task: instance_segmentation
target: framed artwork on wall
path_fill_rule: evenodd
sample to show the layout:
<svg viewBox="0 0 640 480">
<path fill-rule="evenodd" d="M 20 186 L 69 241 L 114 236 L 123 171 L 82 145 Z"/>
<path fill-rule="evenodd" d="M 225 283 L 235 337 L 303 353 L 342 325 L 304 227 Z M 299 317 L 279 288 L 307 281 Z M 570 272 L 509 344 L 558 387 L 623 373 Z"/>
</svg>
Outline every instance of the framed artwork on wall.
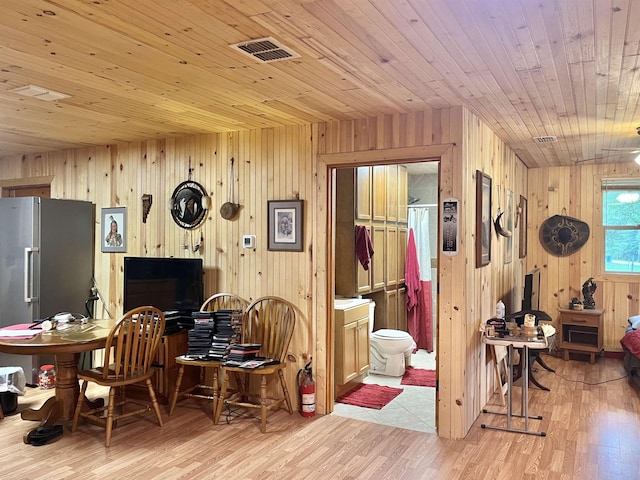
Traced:
<svg viewBox="0 0 640 480">
<path fill-rule="evenodd" d="M 520 218 L 519 219 L 519 258 L 525 258 L 527 254 L 527 200 L 524 196 L 520 196 L 519 211 Z"/>
<path fill-rule="evenodd" d="M 116 208 L 102 208 L 101 215 L 102 224 L 101 247 L 101 252 L 126 252 L 126 207 L 118 207 Z"/>
<path fill-rule="evenodd" d="M 303 227 L 303 200 L 284 200 L 282 201 L 268 201 L 268 250 L 273 251 L 303 251 L 302 237 Z"/>
<path fill-rule="evenodd" d="M 478 170 L 476 172 L 476 268 L 484 266 L 490 263 L 491 257 L 491 234 L 492 230 L 491 223 L 491 205 L 492 183 L 491 177 Z"/>
</svg>

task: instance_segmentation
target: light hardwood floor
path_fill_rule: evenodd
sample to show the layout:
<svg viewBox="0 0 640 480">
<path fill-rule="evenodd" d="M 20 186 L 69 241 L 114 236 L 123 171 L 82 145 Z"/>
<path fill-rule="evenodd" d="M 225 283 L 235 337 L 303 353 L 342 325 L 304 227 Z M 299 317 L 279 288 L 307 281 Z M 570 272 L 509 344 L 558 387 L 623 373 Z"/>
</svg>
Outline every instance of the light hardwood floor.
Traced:
<svg viewBox="0 0 640 480">
<path fill-rule="evenodd" d="M 267 434 L 260 434 L 257 420 L 234 418 L 230 424 L 212 425 L 207 406 L 194 400 L 185 400 L 179 404 L 173 417 L 165 416 L 165 426 L 159 427 L 150 420 L 121 422 L 114 431 L 111 448 L 104 448 L 104 431 L 83 423 L 74 435 L 67 429 L 58 441 L 39 448 L 22 442 L 23 433 L 34 425 L 13 414 L 0 421 L 0 457 L 3 462 L 1 478 L 22 479 L 207 479 L 211 478 L 240 479 L 552 479 L 640 479 L 640 393 L 626 379 L 621 359 L 600 358 L 595 365 L 579 360 L 564 361 L 547 355 L 546 362 L 557 369 L 557 375 L 542 370 L 536 377 L 552 391 L 530 390 L 530 412 L 545 417 L 540 421 L 531 420 L 531 427 L 548 432 L 546 438 L 480 428 L 481 423 L 502 423 L 505 419 L 482 413 L 464 440 L 445 440 L 431 434 L 397 428 L 331 415 L 306 419 L 297 414 L 290 416 L 283 409 L 269 419 Z M 51 392 L 29 389 L 27 396 L 20 398 L 20 408 L 39 405 Z M 499 402 L 495 395 L 489 402 L 497 406 Z M 519 398 L 519 388 L 514 388 L 515 401 Z"/>
</svg>

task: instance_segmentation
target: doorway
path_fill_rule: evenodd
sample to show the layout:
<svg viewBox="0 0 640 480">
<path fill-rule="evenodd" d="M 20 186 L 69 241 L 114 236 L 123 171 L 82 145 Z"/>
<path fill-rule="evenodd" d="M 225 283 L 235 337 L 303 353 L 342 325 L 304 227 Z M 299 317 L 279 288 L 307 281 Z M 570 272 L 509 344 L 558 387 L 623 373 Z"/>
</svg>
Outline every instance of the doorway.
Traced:
<svg viewBox="0 0 640 480">
<path fill-rule="evenodd" d="M 416 369 L 436 370 L 437 322 L 437 287 L 438 229 L 439 161 L 424 161 L 415 163 L 394 163 L 407 170 L 407 188 L 398 190 L 406 192 L 407 227 L 414 230 L 414 236 L 423 238 L 416 245 L 416 250 L 421 253 L 419 261 L 421 283 L 429 284 L 431 325 L 429 329 L 430 340 L 428 348 L 420 348 L 411 355 L 410 366 Z M 366 421 L 436 434 L 436 387 L 401 385 L 402 377 L 373 374 L 369 371 L 348 384 L 369 383 L 398 388 L 402 388 L 403 392 L 381 410 L 359 407 L 335 402 L 332 414 Z M 363 297 L 380 298 L 381 293 L 377 292 Z M 344 386 L 336 386 L 336 394 L 344 390 Z M 406 256 L 402 254 L 401 262 L 405 261 Z M 422 340 L 422 347 L 426 346 Z"/>
</svg>

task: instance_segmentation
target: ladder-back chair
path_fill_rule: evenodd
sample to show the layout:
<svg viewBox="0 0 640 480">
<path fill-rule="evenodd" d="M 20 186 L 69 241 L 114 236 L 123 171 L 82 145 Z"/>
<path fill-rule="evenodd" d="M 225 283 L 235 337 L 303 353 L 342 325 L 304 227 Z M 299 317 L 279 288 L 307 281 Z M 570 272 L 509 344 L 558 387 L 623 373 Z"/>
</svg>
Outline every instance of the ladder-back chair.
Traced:
<svg viewBox="0 0 640 480">
<path fill-rule="evenodd" d="M 224 366 L 223 380 L 214 422 L 218 423 L 225 403 L 228 407 L 238 407 L 258 409 L 260 413 L 260 429 L 262 433 L 266 433 L 266 417 L 268 411 L 276 409 L 285 404 L 288 411 L 292 415 L 293 410 L 284 374 L 287 353 L 294 329 L 297 315 L 296 307 L 289 302 L 279 297 L 267 296 L 258 299 L 248 306 L 244 317 L 242 342 L 262 345 L 258 356 L 273 359 L 276 363 L 252 369 Z M 277 375 L 282 391 L 282 396 L 278 398 L 271 398 L 267 396 L 267 377 Z M 244 376 L 244 381 L 238 385 L 239 392 L 225 399 L 229 382 L 229 373 L 240 376 Z M 256 377 L 260 380 L 258 392 L 252 390 L 251 379 Z"/>
<path fill-rule="evenodd" d="M 186 358 L 183 356 L 178 356 L 175 360 L 179 366 L 174 393 L 173 392 L 169 413 L 169 417 L 173 414 L 177 401 L 182 398 L 198 398 L 212 401 L 212 420 L 215 416 L 216 408 L 219 390 L 218 379 L 221 362 L 212 360 L 195 360 Z M 200 309 L 201 312 L 213 312 L 224 309 L 229 310 L 240 310 L 245 311 L 250 302 L 234 294 L 226 293 L 219 293 L 211 296 L 203 303 Z M 192 366 L 200 368 L 200 378 L 199 383 L 183 390 L 180 390 L 184 376 L 185 366 Z"/>
<path fill-rule="evenodd" d="M 113 426 L 117 419 L 139 415 L 153 409 L 159 425 L 163 425 L 161 414 L 151 380 L 154 370 L 153 365 L 165 328 L 165 318 L 163 312 L 152 306 L 142 306 L 126 312 L 113 327 L 106 341 L 104 363 L 101 367 L 80 371 L 77 376 L 82 382 L 73 420 L 72 431 L 75 432 L 81 417 L 91 423 L 106 427 L 105 447 L 110 447 Z M 87 387 L 90 382 L 109 387 L 109 395 L 108 404 L 88 411 L 82 411 Z M 151 404 L 135 399 L 126 397 L 124 386 L 139 382 L 144 382 L 147 387 Z M 127 411 L 126 405 L 135 404 L 137 409 Z M 106 410 L 107 416 L 103 417 Z"/>
</svg>

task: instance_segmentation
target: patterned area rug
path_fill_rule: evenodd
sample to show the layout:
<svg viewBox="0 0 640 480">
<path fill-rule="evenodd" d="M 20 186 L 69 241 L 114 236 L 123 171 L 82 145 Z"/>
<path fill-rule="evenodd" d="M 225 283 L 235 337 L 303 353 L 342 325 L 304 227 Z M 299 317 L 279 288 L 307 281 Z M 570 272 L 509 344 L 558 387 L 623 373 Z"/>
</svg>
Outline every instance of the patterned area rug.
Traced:
<svg viewBox="0 0 640 480">
<path fill-rule="evenodd" d="M 419 369 L 408 366 L 405 370 L 401 383 L 403 385 L 434 387 L 436 386 L 436 370 Z"/>
<path fill-rule="evenodd" d="M 374 384 L 359 384 L 356 388 L 344 395 L 337 398 L 337 402 L 368 408 L 381 409 L 390 402 L 404 390 L 400 388 L 391 387 Z"/>
</svg>

